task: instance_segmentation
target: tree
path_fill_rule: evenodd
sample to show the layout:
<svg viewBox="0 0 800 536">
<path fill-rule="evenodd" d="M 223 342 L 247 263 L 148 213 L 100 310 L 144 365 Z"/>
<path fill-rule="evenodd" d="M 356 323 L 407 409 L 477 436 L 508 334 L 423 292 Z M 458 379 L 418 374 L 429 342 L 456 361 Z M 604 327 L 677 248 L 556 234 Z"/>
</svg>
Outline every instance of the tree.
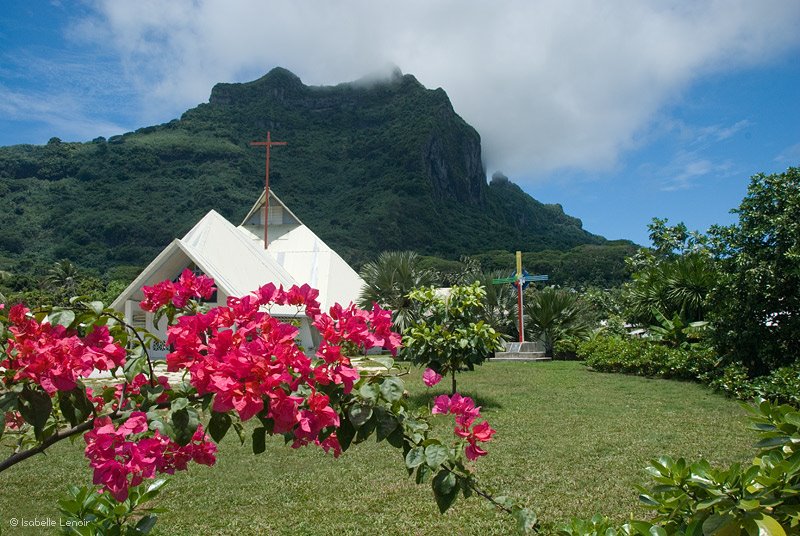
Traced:
<svg viewBox="0 0 800 536">
<path fill-rule="evenodd" d="M 744 363 L 751 375 L 760 375 L 781 366 L 795 362 L 800 354 L 800 168 L 789 168 L 785 173 L 753 176 L 746 195 L 739 207 L 732 212 L 739 214 L 739 222 L 729 226 L 712 228 L 711 234 L 716 242 L 721 265 L 721 278 L 712 296 L 713 339 L 718 350 L 730 361 Z"/>
<path fill-rule="evenodd" d="M 667 225 L 668 220 L 655 218 L 648 226 L 653 247 L 641 249 L 626 261 L 633 272 L 633 282 L 626 287 L 626 299 L 630 305 L 630 314 L 633 320 L 647 324 L 658 322 L 654 311 L 668 318 L 678 315 L 684 324 L 704 320 L 708 309 L 708 296 L 718 280 L 718 271 L 708 236 L 696 231 L 690 233 L 682 222 L 672 226 Z"/>
<path fill-rule="evenodd" d="M 407 296 L 413 289 L 431 285 L 434 279 L 434 272 L 420 267 L 420 258 L 414 251 L 387 251 L 380 254 L 377 260 L 364 265 L 359 274 L 365 283 L 359 298 L 359 305 L 364 308 L 371 308 L 373 303 L 377 303 L 382 307 L 392 311 L 394 328 L 401 332 L 410 324 L 413 313 L 412 302 Z"/>
<path fill-rule="evenodd" d="M 530 337 L 534 339 L 540 339 L 544 344 L 546 357 L 552 357 L 555 342 L 570 337 L 585 338 L 589 333 L 591 328 L 582 309 L 578 294 L 570 290 L 547 287 L 534 293 L 532 297 L 526 300 L 523 306 L 527 331 Z"/>
<path fill-rule="evenodd" d="M 493 284 L 493 280 L 506 277 L 508 273 L 501 271 L 481 274 L 480 280 L 486 290 L 486 297 L 484 301 L 482 318 L 490 325 L 510 339 L 518 339 L 517 312 L 517 300 L 516 291 L 511 284 Z"/>
<path fill-rule="evenodd" d="M 471 285 L 451 287 L 447 293 L 441 293 L 432 287 L 416 289 L 410 293 L 409 297 L 419 308 L 419 314 L 415 321 L 406 329 L 403 339 L 404 355 L 414 363 L 426 366 L 443 375 L 450 374 L 452 382 L 452 394 L 456 392 L 456 374 L 462 371 L 473 370 L 475 365 L 481 364 L 496 351 L 502 349 L 502 335 L 481 318 L 486 291 L 478 281 Z"/>
<path fill-rule="evenodd" d="M 56 295 L 66 297 L 74 295 L 78 286 L 80 275 L 76 266 L 68 260 L 56 261 L 45 278 L 45 283 Z"/>
</svg>

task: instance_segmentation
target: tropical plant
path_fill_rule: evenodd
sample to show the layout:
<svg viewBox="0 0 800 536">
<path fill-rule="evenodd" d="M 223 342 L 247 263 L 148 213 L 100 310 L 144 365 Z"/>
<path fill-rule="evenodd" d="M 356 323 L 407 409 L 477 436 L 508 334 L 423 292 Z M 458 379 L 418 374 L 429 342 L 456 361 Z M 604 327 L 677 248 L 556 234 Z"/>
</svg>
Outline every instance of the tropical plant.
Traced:
<svg viewBox="0 0 800 536">
<path fill-rule="evenodd" d="M 677 314 L 684 322 L 704 321 L 707 310 L 707 298 L 717 281 L 718 275 L 711 258 L 705 254 L 693 252 L 677 256 L 664 257 L 654 261 L 633 275 L 634 282 L 629 288 L 629 299 L 632 305 L 634 317 L 646 323 L 655 321 L 653 310 L 661 311 L 664 316 L 671 317 Z"/>
<path fill-rule="evenodd" d="M 80 275 L 78 269 L 73 263 L 65 259 L 56 262 L 48 272 L 44 280 L 46 285 L 55 295 L 65 297 L 74 295 L 80 280 Z"/>
<path fill-rule="evenodd" d="M 493 280 L 506 277 L 506 272 L 496 271 L 494 272 L 481 274 L 479 279 L 484 286 L 486 293 L 482 315 L 484 320 L 509 339 L 518 339 L 518 328 L 516 319 L 517 311 L 517 300 L 516 291 L 511 284 L 493 284 Z"/>
<path fill-rule="evenodd" d="M 365 283 L 358 300 L 360 307 L 371 308 L 373 303 L 377 303 L 382 307 L 392 311 L 393 326 L 402 333 L 412 321 L 413 313 L 413 304 L 408 295 L 413 289 L 431 285 L 435 276 L 434 272 L 420 267 L 420 258 L 414 251 L 387 251 L 380 254 L 377 260 L 364 265 L 359 274 Z"/>
<path fill-rule="evenodd" d="M 536 292 L 524 302 L 523 310 L 527 335 L 530 339 L 539 339 L 544 343 L 546 356 L 552 357 L 555 343 L 560 340 L 569 337 L 580 338 L 587 338 L 591 330 L 591 326 L 586 319 L 578 294 L 570 290 L 547 287 Z"/>
<path fill-rule="evenodd" d="M 721 270 L 720 282 L 711 298 L 713 306 L 714 342 L 721 354 L 730 362 L 743 362 L 751 376 L 764 374 L 779 367 L 793 363 L 800 355 L 800 168 L 789 168 L 785 173 L 753 176 L 746 195 L 736 212 L 739 217 L 738 223 L 727 227 L 713 227 L 710 233 L 719 246 Z"/>
<path fill-rule="evenodd" d="M 691 344 L 699 342 L 705 333 L 709 323 L 705 321 L 685 322 L 679 314 L 676 312 L 670 320 L 657 310 L 654 309 L 652 313 L 658 324 L 652 325 L 648 328 L 648 332 L 650 339 L 673 347 L 687 347 Z"/>
<path fill-rule="evenodd" d="M 485 297 L 485 290 L 478 281 L 471 285 L 450 287 L 447 292 L 439 292 L 433 287 L 416 289 L 410 293 L 409 297 L 419 308 L 419 314 L 415 322 L 406 329 L 403 339 L 403 355 L 416 364 L 425 366 L 443 375 L 451 375 L 452 394 L 456 392 L 456 374 L 462 371 L 473 370 L 475 365 L 481 364 L 496 351 L 502 349 L 501 334 L 481 318 Z"/>
</svg>

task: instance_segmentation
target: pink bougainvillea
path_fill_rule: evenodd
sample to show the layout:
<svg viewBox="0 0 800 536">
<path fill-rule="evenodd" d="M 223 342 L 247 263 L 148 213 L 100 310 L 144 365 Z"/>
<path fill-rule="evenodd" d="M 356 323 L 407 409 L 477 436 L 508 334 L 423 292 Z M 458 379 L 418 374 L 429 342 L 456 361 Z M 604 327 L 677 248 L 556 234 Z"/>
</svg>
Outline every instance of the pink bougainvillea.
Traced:
<svg viewBox="0 0 800 536">
<path fill-rule="evenodd" d="M 206 313 L 182 316 L 168 330 L 167 342 L 174 348 L 166 357 L 169 371 L 188 370 L 191 383 L 201 395 L 214 394 L 212 409 L 217 412 L 237 411 L 240 420 L 245 421 L 262 412 L 272 421 L 272 433 L 293 434 L 293 447 L 315 443 L 337 454 L 340 450 L 336 437 L 330 433 L 339 426 L 339 417 L 322 390 L 329 385 L 339 386 L 347 395 L 360 376 L 342 350 L 341 344 L 350 343 L 366 348 L 381 347 L 395 353 L 400 342 L 398 335 L 391 331 L 391 314 L 377 306 L 371 311 L 334 305 L 328 313 L 322 313 L 316 299 L 318 292 L 307 285 L 287 289 L 268 283 L 249 296 L 228 299 L 226 305 L 213 308 Z M 316 351 L 316 363 L 296 345 L 297 328 L 270 315 L 269 308 L 274 304 L 303 306 L 323 337 Z M 300 391 L 311 393 L 304 396 L 297 395 Z"/>
<path fill-rule="evenodd" d="M 201 424 L 188 444 L 181 446 L 158 432 L 149 433 L 146 414 L 142 412 L 134 412 L 117 428 L 108 416 L 96 418 L 94 428 L 85 434 L 84 438 L 87 444 L 85 454 L 94 470 L 93 482 L 111 493 L 117 501 L 123 501 L 127 499 L 129 487 L 138 485 L 146 478 L 154 478 L 157 473 L 173 474 L 177 470 L 185 470 L 190 461 L 210 466 L 215 463 L 216 445 L 208 439 Z"/>
<path fill-rule="evenodd" d="M 198 298 L 209 299 L 216 290 L 213 279 L 203 275 L 195 275 L 192 271 L 185 269 L 176 282 L 168 280 L 159 283 L 151 287 L 143 286 L 142 290 L 144 298 L 139 306 L 144 310 L 153 312 L 161 307 L 170 303 L 178 308 L 184 307 L 191 298 Z"/>
<path fill-rule="evenodd" d="M 480 407 L 476 407 L 473 400 L 469 397 L 464 397 L 457 393 L 451 396 L 441 395 L 434 399 L 433 414 L 451 414 L 455 416 L 456 425 L 454 432 L 457 436 L 466 439 L 465 455 L 470 460 L 474 460 L 488 453 L 477 444 L 488 442 L 496 432 L 485 420 L 476 424 L 477 419 L 481 418 Z"/>
<path fill-rule="evenodd" d="M 438 384 L 442 379 L 442 375 L 430 368 L 426 368 L 422 376 L 424 384 L 428 387 L 432 387 Z"/>
<path fill-rule="evenodd" d="M 94 370 L 111 370 L 123 365 L 126 359 L 126 350 L 110 336 L 107 326 L 95 326 L 84 338 L 60 325 L 52 325 L 47 322 L 40 323 L 30 314 L 30 310 L 19 303 L 9 309 L 9 331 L 13 336 L 8 342 L 5 358 L 0 363 L 0 367 L 11 370 L 17 370 L 13 381 L 31 380 L 42 387 L 52 397 L 57 391 L 72 391 L 76 386 L 79 378 L 87 377 Z"/>
</svg>

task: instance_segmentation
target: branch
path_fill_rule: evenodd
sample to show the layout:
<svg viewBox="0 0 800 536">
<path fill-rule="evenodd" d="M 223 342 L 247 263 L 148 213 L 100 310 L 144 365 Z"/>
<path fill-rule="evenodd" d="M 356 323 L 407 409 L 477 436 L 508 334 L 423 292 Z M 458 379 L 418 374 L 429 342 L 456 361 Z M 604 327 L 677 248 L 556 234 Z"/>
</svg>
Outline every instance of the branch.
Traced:
<svg viewBox="0 0 800 536">
<path fill-rule="evenodd" d="M 447 471 L 457 477 L 466 482 L 470 489 L 478 495 L 489 501 L 498 509 L 508 514 L 513 514 L 512 510 L 506 506 L 496 501 L 489 493 L 484 491 L 477 487 L 473 480 L 443 465 L 442 467 Z"/>
<path fill-rule="evenodd" d="M 93 428 L 96 417 L 70 428 L 59 431 L 46 439 L 40 444 L 27 450 L 15 453 L 4 460 L 0 461 L 0 472 L 1 472 L 26 459 L 43 452 L 52 445 L 60 441 L 89 430 Z M 167 401 L 151 406 L 157 409 L 165 409 L 170 407 L 171 402 Z M 113 421 L 122 418 L 122 414 L 117 410 L 112 413 L 107 415 Z M 201 398 L 195 395 L 187 398 L 190 402 L 199 401 Z"/>
<path fill-rule="evenodd" d="M 1 472 L 26 459 L 35 455 L 43 452 L 49 447 L 62 440 L 83 432 L 87 431 L 93 427 L 94 423 L 94 418 L 74 427 L 60 431 L 47 438 L 38 446 L 19 452 L 13 454 L 0 463 L 0 472 Z"/>
<path fill-rule="evenodd" d="M 155 379 L 155 375 L 152 362 L 145 342 L 136 329 L 132 326 L 128 324 L 122 319 L 120 319 L 116 314 L 105 312 L 102 313 L 115 320 L 128 330 L 133 333 L 136 338 L 139 342 L 146 357 L 150 374 L 149 376 L 151 387 L 155 387 L 156 383 Z"/>
</svg>

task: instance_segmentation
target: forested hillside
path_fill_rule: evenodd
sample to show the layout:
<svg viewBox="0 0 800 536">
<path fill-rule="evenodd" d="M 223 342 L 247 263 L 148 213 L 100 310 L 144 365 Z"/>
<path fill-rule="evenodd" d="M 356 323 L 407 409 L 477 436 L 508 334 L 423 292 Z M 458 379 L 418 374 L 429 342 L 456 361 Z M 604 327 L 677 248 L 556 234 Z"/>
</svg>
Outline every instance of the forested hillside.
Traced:
<svg viewBox="0 0 800 536">
<path fill-rule="evenodd" d="M 183 235 L 208 210 L 215 209 L 237 225 L 263 188 L 263 149 L 250 147 L 249 141 L 263 139 L 269 129 L 274 139 L 288 142 L 287 146 L 273 149 L 271 186 L 303 221 L 356 267 L 387 249 L 410 249 L 444 259 L 520 249 L 566 260 L 571 249 L 596 258 L 594 282 L 612 284 L 619 279 L 619 264 L 632 245 L 607 241 L 582 229 L 580 220 L 565 214 L 560 206 L 541 204 L 508 180 L 487 184 L 478 133 L 457 115 L 443 89 L 427 90 L 412 76 L 398 73 L 380 83 L 355 82 L 329 87 L 309 87 L 288 71 L 278 68 L 252 83 L 215 85 L 209 100 L 168 123 L 85 143 L 67 143 L 55 138 L 43 146 L 20 145 L 0 148 L 0 209 L 5 216 L 0 237 L 0 269 L 30 270 L 64 258 L 102 273 L 112 268 L 144 266 L 172 239 Z"/>
</svg>

